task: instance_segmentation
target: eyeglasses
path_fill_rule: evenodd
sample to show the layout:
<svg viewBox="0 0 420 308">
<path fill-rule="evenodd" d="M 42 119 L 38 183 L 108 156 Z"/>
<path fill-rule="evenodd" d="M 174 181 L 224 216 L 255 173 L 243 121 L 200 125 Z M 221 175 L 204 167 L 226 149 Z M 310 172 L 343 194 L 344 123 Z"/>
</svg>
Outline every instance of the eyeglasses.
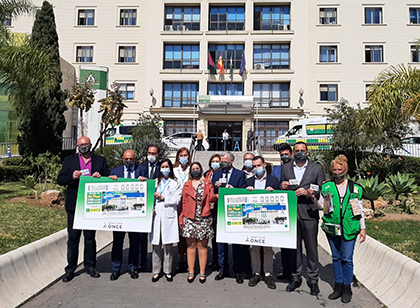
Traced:
<svg viewBox="0 0 420 308">
<path fill-rule="evenodd" d="M 79 147 L 84 147 L 92 145 L 89 143 L 83 143 L 85 144 L 78 144 Z"/>
</svg>

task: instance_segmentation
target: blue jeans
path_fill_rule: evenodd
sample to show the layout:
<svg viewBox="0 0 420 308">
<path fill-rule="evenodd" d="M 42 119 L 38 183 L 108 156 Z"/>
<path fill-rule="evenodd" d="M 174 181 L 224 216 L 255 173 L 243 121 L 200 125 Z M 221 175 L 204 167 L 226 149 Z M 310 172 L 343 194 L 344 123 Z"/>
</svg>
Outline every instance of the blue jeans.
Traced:
<svg viewBox="0 0 420 308">
<path fill-rule="evenodd" d="M 342 237 L 334 237 L 327 235 L 327 236 L 332 253 L 334 276 L 335 283 L 342 283 L 345 285 L 350 285 L 352 281 L 353 277 L 353 267 L 354 269 L 353 260 L 353 255 L 356 238 L 352 240 L 346 240 Z"/>
</svg>

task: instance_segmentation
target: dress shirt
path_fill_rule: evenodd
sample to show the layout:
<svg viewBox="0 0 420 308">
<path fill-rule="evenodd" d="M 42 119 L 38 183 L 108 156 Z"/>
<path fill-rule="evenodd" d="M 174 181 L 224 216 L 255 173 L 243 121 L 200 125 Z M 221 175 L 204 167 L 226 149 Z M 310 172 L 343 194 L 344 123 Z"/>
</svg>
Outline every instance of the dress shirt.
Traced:
<svg viewBox="0 0 420 308">
<path fill-rule="evenodd" d="M 266 187 L 266 179 L 267 177 L 265 172 L 264 175 L 261 179 L 261 181 L 256 175 L 255 177 L 255 181 L 254 188 L 256 189 L 260 189 L 264 190 Z"/>
<path fill-rule="evenodd" d="M 125 165 L 124 168 L 124 178 L 134 178 L 135 174 L 134 167 L 135 167 L 134 165 L 132 169 L 131 167 L 131 176 L 128 175 L 129 171 L 128 173 L 128 169 Z"/>
<path fill-rule="evenodd" d="M 307 159 L 305 163 L 302 167 L 298 167 L 296 164 L 296 162 L 293 162 L 293 167 L 295 176 L 299 183 L 299 185 L 302 179 L 308 163 Z"/>
</svg>

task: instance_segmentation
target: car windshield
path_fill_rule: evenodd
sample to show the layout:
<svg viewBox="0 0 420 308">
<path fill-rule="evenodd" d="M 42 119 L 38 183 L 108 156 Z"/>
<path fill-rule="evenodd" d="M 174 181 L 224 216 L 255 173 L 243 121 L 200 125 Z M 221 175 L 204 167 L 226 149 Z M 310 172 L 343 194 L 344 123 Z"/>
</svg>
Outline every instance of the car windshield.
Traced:
<svg viewBox="0 0 420 308">
<path fill-rule="evenodd" d="M 131 135 L 131 132 L 135 126 L 120 126 L 119 131 L 120 129 L 120 134 L 123 135 Z"/>
<path fill-rule="evenodd" d="M 299 134 L 302 132 L 302 126 L 300 125 L 296 126 L 295 126 L 287 133 L 287 137 L 288 136 Z"/>
</svg>

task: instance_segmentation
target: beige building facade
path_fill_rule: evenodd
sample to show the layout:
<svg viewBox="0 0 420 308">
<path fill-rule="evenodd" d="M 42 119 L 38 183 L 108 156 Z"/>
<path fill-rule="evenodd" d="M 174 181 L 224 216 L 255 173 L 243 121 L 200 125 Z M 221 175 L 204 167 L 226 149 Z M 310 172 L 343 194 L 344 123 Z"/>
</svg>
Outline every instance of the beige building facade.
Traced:
<svg viewBox="0 0 420 308">
<path fill-rule="evenodd" d="M 158 113 L 166 123 L 166 135 L 181 131 L 201 130 L 208 136 L 212 150 L 221 150 L 221 134 L 225 128 L 232 137 L 230 146 L 232 150 L 246 150 L 246 134 L 251 127 L 256 128 L 264 150 L 270 150 L 274 139 L 301 118 L 325 115 L 325 108 L 332 107 L 333 103 L 343 97 L 353 104 L 359 103 L 366 107 L 366 90 L 377 74 L 391 65 L 403 64 L 420 65 L 420 54 L 413 46 L 420 29 L 420 1 L 371 0 L 337 1 L 290 0 L 282 2 L 259 0 L 232 0 L 228 2 L 219 0 L 111 1 L 75 1 L 52 1 L 55 10 L 61 57 L 78 70 L 78 66 L 87 64 L 109 67 L 109 82 L 116 81 L 121 84 L 128 108 L 123 116 L 126 121 L 137 120 L 140 113 Z M 27 16 L 11 22 L 11 30 L 18 32 L 29 32 L 34 18 Z M 215 74 L 208 61 L 216 65 L 222 54 L 225 75 Z M 244 59 L 246 63 L 244 74 L 239 75 Z M 234 75 L 229 74 L 232 66 Z"/>
</svg>

